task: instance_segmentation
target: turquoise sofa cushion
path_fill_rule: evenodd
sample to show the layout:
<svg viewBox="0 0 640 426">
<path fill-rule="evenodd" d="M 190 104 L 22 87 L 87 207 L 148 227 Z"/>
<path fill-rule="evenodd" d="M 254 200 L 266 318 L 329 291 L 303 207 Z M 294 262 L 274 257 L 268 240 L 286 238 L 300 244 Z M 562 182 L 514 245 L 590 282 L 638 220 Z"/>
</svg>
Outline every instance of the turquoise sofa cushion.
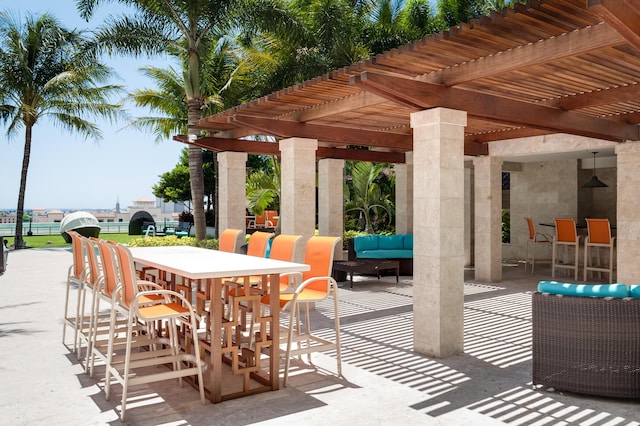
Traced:
<svg viewBox="0 0 640 426">
<path fill-rule="evenodd" d="M 376 235 L 366 235 L 362 236 L 358 236 L 354 237 L 354 251 L 359 252 L 366 250 L 374 250 L 378 249 L 378 245 L 379 237 Z"/>
<path fill-rule="evenodd" d="M 357 257 L 364 259 L 400 259 L 398 258 L 408 259 L 413 258 L 413 251 L 409 250 L 400 249 L 396 250 L 391 249 L 387 250 L 379 249 L 377 250 L 366 250 L 357 252 Z"/>
<path fill-rule="evenodd" d="M 400 233 L 400 235 L 380 235 L 379 237 L 378 248 L 381 250 L 401 250 L 404 248 L 403 243 L 403 237 Z"/>
<path fill-rule="evenodd" d="M 586 284 L 574 284 L 551 281 L 540 281 L 538 285 L 538 291 L 544 293 L 568 295 L 568 296 L 601 297 L 607 297 L 620 298 L 629 297 L 629 290 L 625 284 L 596 284 L 592 285 Z"/>
<path fill-rule="evenodd" d="M 634 298 L 640 298 L 640 285 L 633 285 L 629 286 L 629 295 Z"/>
<path fill-rule="evenodd" d="M 413 234 L 403 234 L 403 248 L 407 250 L 413 250 Z"/>
</svg>

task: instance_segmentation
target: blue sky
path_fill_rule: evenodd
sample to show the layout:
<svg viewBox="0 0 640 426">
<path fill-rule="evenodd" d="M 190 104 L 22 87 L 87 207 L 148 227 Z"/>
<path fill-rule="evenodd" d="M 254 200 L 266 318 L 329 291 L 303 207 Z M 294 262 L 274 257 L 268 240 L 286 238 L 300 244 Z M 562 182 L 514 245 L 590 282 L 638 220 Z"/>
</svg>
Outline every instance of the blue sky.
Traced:
<svg viewBox="0 0 640 426">
<path fill-rule="evenodd" d="M 50 121 L 42 120 L 34 126 L 32 147 L 25 198 L 25 209 L 41 207 L 48 209 L 61 208 L 79 209 L 114 208 L 118 198 L 122 207 L 130 206 L 136 198 L 153 197 L 151 187 L 158 182 L 158 176 L 174 167 L 178 160 L 180 152 L 185 145 L 169 140 L 157 142 L 153 134 L 131 129 L 124 129 L 127 123 L 123 121 L 113 124 L 96 120 L 104 136 L 101 140 L 88 140 L 55 127 Z M 38 15 L 46 11 L 54 15 L 68 28 L 92 28 L 98 26 L 107 15 L 122 13 L 123 9 L 115 3 L 100 6 L 97 15 L 88 24 L 79 17 L 73 0 L 0 0 L 0 9 L 16 13 L 23 17 L 27 11 Z M 6 135 L 6 127 L 0 123 L 0 209 L 15 209 L 17 205 L 24 141 L 24 131 L 20 131 L 9 140 Z M 166 58 L 146 58 L 135 59 L 118 57 L 104 59 L 120 76 L 113 82 L 126 87 L 126 93 L 135 89 L 155 87 L 138 69 L 144 66 L 151 65 L 160 67 L 168 65 Z M 126 106 L 132 116 L 148 115 L 147 111 L 136 109 L 130 104 Z"/>
</svg>

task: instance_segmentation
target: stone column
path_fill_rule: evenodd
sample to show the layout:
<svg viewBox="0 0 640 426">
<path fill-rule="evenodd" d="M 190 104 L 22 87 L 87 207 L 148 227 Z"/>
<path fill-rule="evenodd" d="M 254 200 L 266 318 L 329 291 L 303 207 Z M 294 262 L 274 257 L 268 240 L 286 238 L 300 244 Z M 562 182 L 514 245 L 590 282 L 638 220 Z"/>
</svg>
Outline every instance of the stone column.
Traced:
<svg viewBox="0 0 640 426">
<path fill-rule="evenodd" d="M 464 199 L 465 205 L 465 233 L 464 237 L 465 243 L 465 249 L 464 253 L 465 261 L 465 266 L 472 266 L 474 262 L 474 234 L 473 230 L 474 228 L 473 224 L 474 220 L 473 211 L 474 200 L 473 184 L 473 168 L 469 165 L 465 165 L 464 171 L 465 187 L 465 195 Z"/>
<path fill-rule="evenodd" d="M 405 233 L 413 233 L 413 152 L 406 152 L 406 162 L 403 164 L 395 164 L 394 168 L 396 179 L 396 191 L 395 195 L 396 201 L 396 233 L 400 234 Z"/>
<path fill-rule="evenodd" d="M 344 167 L 345 161 L 340 159 L 322 159 L 318 161 L 318 227 L 319 235 L 328 236 L 336 236 L 343 237 L 344 225 Z M 342 246 L 340 243 L 336 249 L 334 260 L 342 260 L 343 254 Z"/>
<path fill-rule="evenodd" d="M 466 124 L 466 112 L 441 108 L 435 108 L 411 114 L 411 125 L 413 129 L 414 162 L 418 167 L 414 167 L 414 217 L 422 218 L 414 227 L 414 274 L 413 278 L 414 340 L 414 351 L 436 357 L 445 357 L 463 352 L 463 336 L 464 232 L 464 128 Z"/>
<path fill-rule="evenodd" d="M 502 274 L 502 240 L 501 235 L 502 225 L 502 159 L 498 157 L 486 156 L 480 156 L 473 159 L 474 169 L 474 209 L 475 249 L 474 254 L 475 264 L 475 279 L 480 281 L 493 282 L 501 282 Z"/>
<path fill-rule="evenodd" d="M 226 229 L 230 228 L 246 230 L 246 224 L 245 220 L 246 212 L 246 168 L 247 154 L 234 152 L 222 152 L 217 154 L 218 166 L 218 198 L 219 224 L 220 228 L 218 234 L 219 235 Z"/>
<path fill-rule="evenodd" d="M 281 162 L 281 183 L 280 210 L 281 232 L 287 234 L 302 235 L 304 244 L 298 244 L 299 249 L 295 256 L 296 261 L 302 261 L 304 257 L 304 248 L 308 239 L 315 234 L 316 192 L 316 154 L 318 143 L 316 139 L 296 138 L 280 140 Z"/>
<path fill-rule="evenodd" d="M 640 159 L 640 140 L 617 145 L 615 149 L 617 156 L 617 229 L 616 237 L 617 273 L 616 282 L 628 284 L 640 284 L 640 263 L 638 259 L 640 255 L 640 209 L 638 209 L 638 197 L 640 185 L 640 175 L 637 170 Z"/>
</svg>

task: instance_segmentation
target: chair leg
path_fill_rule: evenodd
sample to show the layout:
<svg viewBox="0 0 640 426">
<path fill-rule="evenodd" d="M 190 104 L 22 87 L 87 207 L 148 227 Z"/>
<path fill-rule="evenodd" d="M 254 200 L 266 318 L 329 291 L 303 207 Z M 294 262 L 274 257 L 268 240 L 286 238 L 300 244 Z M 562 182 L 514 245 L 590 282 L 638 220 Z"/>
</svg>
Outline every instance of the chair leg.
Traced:
<svg viewBox="0 0 640 426">
<path fill-rule="evenodd" d="M 291 348 L 293 337 L 293 329 L 294 323 L 296 319 L 296 313 L 298 309 L 297 304 L 295 301 L 291 307 L 289 321 L 288 336 L 286 345 L 285 360 L 285 366 L 283 382 L 283 387 L 286 387 L 288 379 L 288 375 L 290 366 Z"/>
<path fill-rule="evenodd" d="M 340 330 L 340 321 L 338 311 L 338 305 L 337 288 L 334 288 L 334 292 L 333 296 L 334 302 L 334 312 L 335 334 L 336 351 L 337 359 L 337 368 L 338 376 L 342 376 L 342 371 L 341 362 L 342 364 L 341 355 Z"/>
<path fill-rule="evenodd" d="M 557 253 L 557 246 L 554 242 L 552 245 L 552 278 L 555 278 L 556 263 Z"/>
</svg>

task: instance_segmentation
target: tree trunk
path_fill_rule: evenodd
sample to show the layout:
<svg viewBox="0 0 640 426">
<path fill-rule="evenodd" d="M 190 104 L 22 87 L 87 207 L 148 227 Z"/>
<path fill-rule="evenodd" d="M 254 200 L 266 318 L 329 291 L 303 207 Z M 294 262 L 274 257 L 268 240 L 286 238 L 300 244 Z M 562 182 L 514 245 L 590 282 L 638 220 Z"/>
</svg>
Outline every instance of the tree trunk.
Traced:
<svg viewBox="0 0 640 426">
<path fill-rule="evenodd" d="M 16 215 L 16 232 L 14 244 L 15 249 L 22 249 L 26 247 L 23 237 L 23 227 L 24 205 L 28 169 L 29 165 L 30 157 L 32 134 L 32 129 L 33 125 L 29 123 L 26 124 L 25 141 L 23 159 L 21 174 L 19 193 Z"/>
<path fill-rule="evenodd" d="M 202 166 L 202 148 L 189 145 L 189 167 L 191 194 L 193 206 L 193 212 L 196 240 L 202 240 L 206 239 L 206 222 L 204 204 L 204 180 Z M 195 124 L 200 118 L 200 113 L 201 101 L 197 98 L 193 98 L 188 100 L 188 121 L 189 125 Z M 198 133 L 198 129 L 189 128 L 189 134 L 197 137 Z"/>
</svg>

